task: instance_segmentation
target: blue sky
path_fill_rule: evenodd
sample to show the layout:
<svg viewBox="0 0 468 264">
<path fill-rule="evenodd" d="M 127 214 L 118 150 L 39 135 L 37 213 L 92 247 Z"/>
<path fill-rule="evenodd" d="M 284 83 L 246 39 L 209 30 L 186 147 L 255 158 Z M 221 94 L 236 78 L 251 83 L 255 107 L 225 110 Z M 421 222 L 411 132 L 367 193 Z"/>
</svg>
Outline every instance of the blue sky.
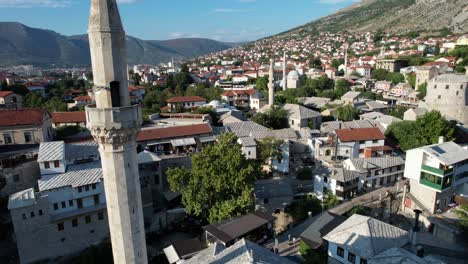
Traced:
<svg viewBox="0 0 468 264">
<path fill-rule="evenodd" d="M 215 39 L 223 41 L 244 41 L 253 40 L 284 31 L 311 21 L 322 16 L 326 15 L 351 4 L 357 0 L 118 0 L 123 21 L 127 34 L 146 40 L 167 39 L 183 37 L 198 37 Z M 89 0 L 0 0 L 0 21 L 11 21 L 20 22 L 32 27 L 51 29 L 59 33 L 67 35 L 82 34 L 86 32 L 89 9 Z"/>
</svg>

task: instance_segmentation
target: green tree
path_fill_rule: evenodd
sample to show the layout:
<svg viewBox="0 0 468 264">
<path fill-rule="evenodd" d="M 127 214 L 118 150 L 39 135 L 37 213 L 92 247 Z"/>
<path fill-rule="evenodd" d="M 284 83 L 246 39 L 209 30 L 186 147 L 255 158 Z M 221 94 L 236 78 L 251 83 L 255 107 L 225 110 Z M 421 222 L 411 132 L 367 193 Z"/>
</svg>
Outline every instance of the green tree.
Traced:
<svg viewBox="0 0 468 264">
<path fill-rule="evenodd" d="M 335 90 L 336 98 L 340 98 L 349 91 L 350 91 L 349 85 L 348 81 L 344 79 L 339 79 L 335 84 Z"/>
<path fill-rule="evenodd" d="M 407 151 L 407 150 L 437 143 L 440 136 L 444 136 L 445 139 L 449 141 L 454 140 L 455 124 L 446 120 L 438 111 L 431 111 L 414 121 L 404 121 L 390 125 L 386 132 L 386 136 L 392 139 L 397 143 L 403 151 Z"/>
<path fill-rule="evenodd" d="M 421 100 L 425 98 L 427 94 L 427 82 L 423 82 L 425 83 L 420 84 L 417 89 L 418 93 L 419 91 L 418 98 Z"/>
<path fill-rule="evenodd" d="M 416 75 L 411 74 L 407 74 L 406 76 L 408 83 L 409 84 L 411 85 L 414 90 L 416 87 L 415 88 L 416 84 Z"/>
<path fill-rule="evenodd" d="M 326 195 L 326 197 L 323 202 L 323 205 L 325 209 L 329 209 L 333 208 L 339 204 L 340 202 L 337 197 L 337 196 L 332 193 L 329 190 Z"/>
<path fill-rule="evenodd" d="M 58 112 L 67 111 L 68 108 L 66 102 L 60 98 L 56 97 L 53 97 L 53 98 L 46 101 L 43 106 L 45 108 L 50 112 Z"/>
<path fill-rule="evenodd" d="M 218 122 L 218 116 L 216 110 L 209 106 L 203 106 L 205 107 L 200 107 L 194 110 L 193 113 L 196 114 L 209 114 L 212 120 L 213 124 L 217 124 Z"/>
<path fill-rule="evenodd" d="M 358 205 L 351 208 L 351 210 L 346 213 L 346 216 L 349 217 L 355 214 L 357 214 L 365 216 L 369 216 L 370 214 L 370 208 L 362 206 L 363 205 Z"/>
<path fill-rule="evenodd" d="M 468 228 L 468 204 L 464 204 L 464 205 L 459 206 L 459 208 L 458 208 L 454 211 L 460 219 L 460 225 L 466 228 Z"/>
<path fill-rule="evenodd" d="M 270 159 L 275 159 L 280 160 L 282 157 L 282 153 L 280 148 L 281 146 L 284 142 L 280 140 L 278 140 L 271 138 L 267 138 L 258 142 L 258 148 L 260 160 L 267 164 Z"/>
<path fill-rule="evenodd" d="M 27 108 L 40 108 L 44 106 L 45 100 L 39 93 L 33 92 L 29 92 L 23 99 L 23 106 Z"/>
<path fill-rule="evenodd" d="M 304 260 L 302 263 L 307 264 L 325 264 L 327 263 L 326 258 L 327 260 L 327 257 L 319 254 L 318 252 L 314 251 L 302 240 L 301 241 L 299 247 L 299 251 Z"/>
<path fill-rule="evenodd" d="M 269 110 L 264 113 L 259 113 L 252 117 L 252 121 L 253 121 L 266 127 L 273 129 L 280 129 L 287 128 L 288 126 L 288 112 L 284 109 L 279 107 L 273 106 L 269 109 Z"/>
<path fill-rule="evenodd" d="M 382 81 L 387 79 L 388 71 L 384 69 L 374 69 L 371 74 L 371 77 L 374 79 L 379 80 L 377 81 Z"/>
<path fill-rule="evenodd" d="M 349 105 L 344 105 L 346 106 L 341 106 L 337 108 L 334 116 L 339 120 L 346 121 L 351 121 L 355 119 L 358 115 L 359 114 L 359 110 L 355 109 L 353 106 Z"/>
<path fill-rule="evenodd" d="M 313 173 L 311 169 L 307 167 L 303 167 L 297 171 L 296 175 L 299 180 L 312 180 L 313 178 Z"/>
<path fill-rule="evenodd" d="M 168 179 L 171 190 L 182 193 L 182 203 L 189 214 L 202 217 L 207 218 L 210 223 L 215 223 L 236 216 L 241 215 L 253 210 L 253 202 L 252 198 L 253 186 L 256 177 L 259 173 L 259 169 L 255 162 L 247 159 L 243 154 L 240 146 L 235 135 L 230 133 L 220 135 L 217 145 L 206 146 L 203 150 L 192 157 L 192 168 L 172 168 L 167 171 Z"/>
<path fill-rule="evenodd" d="M 362 96 L 364 98 L 370 99 L 371 100 L 375 100 L 377 99 L 377 95 L 374 93 L 370 91 L 367 91 L 363 93 Z"/>
<path fill-rule="evenodd" d="M 405 78 L 403 74 L 399 73 L 394 73 L 390 72 L 389 74 L 388 72 L 386 79 L 387 81 L 391 81 L 393 84 L 397 84 L 400 83 L 405 82 Z"/>
<path fill-rule="evenodd" d="M 434 48 L 434 50 L 433 54 L 436 56 L 438 56 L 440 53 L 440 43 L 437 42 Z"/>
<path fill-rule="evenodd" d="M 389 109 L 387 114 L 393 116 L 397 118 L 402 119 L 404 118 L 404 113 L 410 108 L 402 106 L 401 106 L 397 106 Z"/>
<path fill-rule="evenodd" d="M 285 212 L 290 215 L 291 215 L 295 222 L 299 222 L 307 218 L 308 217 L 308 213 L 311 211 L 312 215 L 316 215 L 322 211 L 322 207 L 321 202 L 319 199 L 314 196 L 308 196 L 304 199 L 298 200 L 293 201 L 292 203 L 285 207 Z"/>
<path fill-rule="evenodd" d="M 262 77 L 257 78 L 256 83 L 256 89 L 258 90 L 262 90 L 267 91 L 268 79 L 268 77 L 266 76 Z"/>
<path fill-rule="evenodd" d="M 339 66 L 344 63 L 344 60 L 342 59 L 333 59 L 331 63 L 331 67 L 332 67 L 336 69 L 338 69 Z"/>
</svg>

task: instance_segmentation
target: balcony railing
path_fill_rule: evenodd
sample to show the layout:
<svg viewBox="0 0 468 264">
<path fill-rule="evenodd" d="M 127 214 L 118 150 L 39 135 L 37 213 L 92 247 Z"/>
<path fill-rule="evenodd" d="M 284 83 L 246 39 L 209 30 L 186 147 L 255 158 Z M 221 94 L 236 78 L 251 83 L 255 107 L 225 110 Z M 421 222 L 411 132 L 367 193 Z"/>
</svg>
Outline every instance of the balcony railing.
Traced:
<svg viewBox="0 0 468 264">
<path fill-rule="evenodd" d="M 420 179 L 420 184 L 422 184 L 429 187 L 433 188 L 437 190 L 443 190 L 442 186 L 436 183 L 434 183 L 430 181 L 424 179 Z"/>
<path fill-rule="evenodd" d="M 445 170 L 422 164 L 422 169 L 426 171 L 437 175 L 444 176 L 448 175 L 449 174 L 453 173 L 453 168 L 445 169 Z"/>
</svg>

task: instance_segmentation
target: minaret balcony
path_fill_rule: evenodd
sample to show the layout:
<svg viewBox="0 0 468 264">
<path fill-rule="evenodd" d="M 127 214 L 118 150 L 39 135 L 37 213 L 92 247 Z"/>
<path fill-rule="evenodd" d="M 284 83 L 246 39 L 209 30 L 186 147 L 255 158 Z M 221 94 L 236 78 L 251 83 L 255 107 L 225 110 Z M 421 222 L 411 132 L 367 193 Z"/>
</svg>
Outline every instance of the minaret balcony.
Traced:
<svg viewBox="0 0 468 264">
<path fill-rule="evenodd" d="M 86 107 L 86 113 L 87 125 L 90 130 L 101 129 L 99 130 L 105 129 L 109 130 L 114 129 L 140 129 L 142 123 L 142 119 L 141 110 L 139 105 L 135 105 L 122 107 L 106 108 L 95 108 L 97 107 L 92 105 Z"/>
</svg>

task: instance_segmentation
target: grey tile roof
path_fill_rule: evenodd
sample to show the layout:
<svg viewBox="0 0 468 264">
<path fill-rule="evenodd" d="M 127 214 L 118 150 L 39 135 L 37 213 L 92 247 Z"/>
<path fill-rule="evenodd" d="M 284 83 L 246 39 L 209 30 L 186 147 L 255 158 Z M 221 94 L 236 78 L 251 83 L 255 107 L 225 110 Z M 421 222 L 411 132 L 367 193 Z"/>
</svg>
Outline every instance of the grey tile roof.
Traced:
<svg viewBox="0 0 468 264">
<path fill-rule="evenodd" d="M 99 183 L 103 177 L 100 160 L 99 162 L 95 162 L 73 165 L 69 165 L 67 168 L 67 172 L 59 174 L 47 175 L 43 175 L 38 181 L 39 191 L 45 191 L 68 186 L 75 187 L 87 185 L 95 183 Z"/>
<path fill-rule="evenodd" d="M 68 160 L 87 159 L 91 156 L 99 157 L 99 151 L 98 144 L 94 141 L 84 141 L 86 142 L 71 143 L 67 143 L 65 146 L 65 158 Z"/>
<path fill-rule="evenodd" d="M 236 136 L 240 138 L 242 137 L 246 137 L 251 136 L 252 133 L 256 139 L 255 135 L 259 136 L 269 132 L 269 129 L 259 124 L 252 121 L 246 121 L 244 122 L 239 122 L 235 123 L 225 124 L 227 131 L 236 134 Z"/>
<path fill-rule="evenodd" d="M 254 243 L 244 239 L 242 239 L 229 247 L 226 248 L 217 243 L 213 244 L 190 259 L 183 262 L 185 264 L 258 264 L 291 264 L 295 263 L 268 250 Z"/>
<path fill-rule="evenodd" d="M 304 97 L 306 98 L 302 98 L 303 104 L 307 106 L 317 108 L 321 108 L 331 101 L 331 99 L 322 97 Z"/>
<path fill-rule="evenodd" d="M 348 92 L 341 97 L 341 100 L 348 99 L 354 99 L 358 98 L 361 94 L 361 92 L 350 91 Z"/>
<path fill-rule="evenodd" d="M 146 150 L 137 154 L 137 160 L 138 164 L 142 164 L 149 163 L 157 162 L 161 161 L 161 157 L 160 159 L 156 154 Z"/>
<path fill-rule="evenodd" d="M 403 263 L 408 264 L 434 264 L 438 263 L 439 264 L 444 263 L 428 257 L 421 258 L 410 252 L 401 248 L 394 247 L 387 250 L 375 256 L 368 261 L 369 264 L 399 264 Z"/>
<path fill-rule="evenodd" d="M 447 165 L 451 165 L 459 162 L 468 159 L 468 150 L 453 142 L 443 142 L 445 143 L 432 145 L 422 147 L 421 149 L 428 154 L 439 160 Z"/>
<path fill-rule="evenodd" d="M 396 117 L 395 117 L 388 115 L 384 115 L 374 120 L 377 122 L 383 124 L 387 124 L 389 125 L 395 123 L 401 122 L 402 120 Z"/>
<path fill-rule="evenodd" d="M 239 138 L 240 141 L 243 146 L 246 147 L 256 146 L 257 144 L 254 138 L 250 137 L 242 137 L 244 138 Z"/>
<path fill-rule="evenodd" d="M 55 141 L 51 142 L 43 142 L 40 144 L 38 157 L 37 161 L 40 162 L 62 160 L 65 158 L 65 145 L 64 141 Z"/>
<path fill-rule="evenodd" d="M 347 170 L 342 168 L 334 168 L 329 170 L 331 170 L 331 178 L 338 181 L 343 182 L 347 182 L 357 179 L 355 178 L 359 178 L 360 175 L 354 171 Z"/>
<path fill-rule="evenodd" d="M 309 109 L 303 106 L 295 104 L 285 104 L 282 108 L 288 111 L 289 117 L 289 118 L 298 119 L 308 119 L 318 117 L 322 115 L 320 113 Z"/>
<path fill-rule="evenodd" d="M 371 110 L 378 109 L 383 109 L 388 108 L 390 107 L 386 105 L 372 100 L 366 100 L 365 103 Z"/>
<path fill-rule="evenodd" d="M 372 218 L 365 216 L 354 214 L 343 223 L 324 236 L 323 239 L 341 246 L 347 249 L 357 255 L 369 259 L 374 256 L 381 253 L 390 248 L 395 247 L 400 248 L 409 242 L 408 232 L 402 229 Z"/>
<path fill-rule="evenodd" d="M 398 156 L 399 157 L 384 157 L 362 158 L 357 158 L 349 159 L 357 170 L 363 172 L 368 170 L 369 169 L 383 169 L 405 164 L 405 160 L 402 158 Z"/>
<path fill-rule="evenodd" d="M 434 77 L 433 81 L 438 82 L 444 82 L 455 83 L 468 82 L 468 76 L 464 74 L 442 74 L 435 77 Z"/>
<path fill-rule="evenodd" d="M 343 223 L 346 219 L 345 217 L 338 215 L 326 211 L 319 215 L 313 217 L 310 224 L 299 236 L 311 247 L 315 249 L 322 245 L 324 241 L 323 241 L 322 237 L 328 234 L 328 233 L 339 225 Z"/>
</svg>

